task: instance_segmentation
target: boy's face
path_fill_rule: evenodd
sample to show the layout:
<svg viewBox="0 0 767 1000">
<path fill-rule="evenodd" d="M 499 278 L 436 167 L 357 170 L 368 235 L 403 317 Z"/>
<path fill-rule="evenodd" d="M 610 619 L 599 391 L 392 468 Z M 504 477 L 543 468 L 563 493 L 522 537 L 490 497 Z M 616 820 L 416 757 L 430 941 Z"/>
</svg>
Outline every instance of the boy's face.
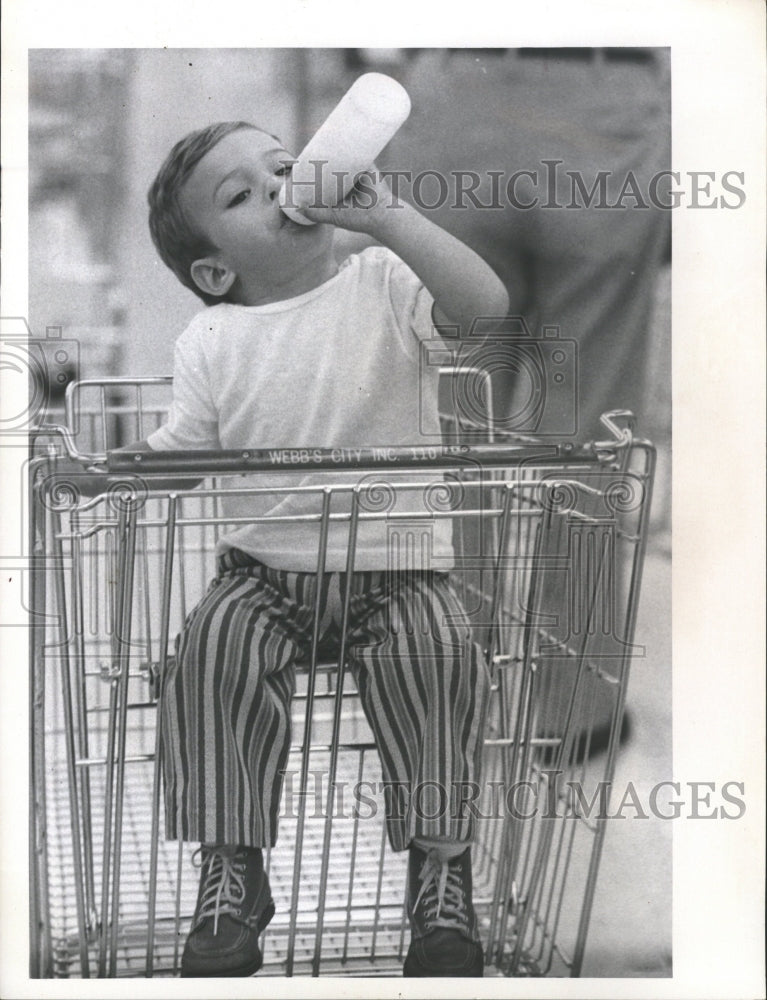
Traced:
<svg viewBox="0 0 767 1000">
<path fill-rule="evenodd" d="M 283 161 L 295 159 L 273 137 L 255 129 L 245 128 L 228 134 L 198 162 L 180 192 L 179 203 L 185 215 L 219 250 L 205 261 L 215 260 L 229 279 L 233 274 L 238 280 L 237 299 L 245 304 L 254 304 L 270 294 L 272 289 L 290 289 L 292 280 L 306 273 L 307 264 L 331 260 L 332 228 L 326 225 L 304 226 L 292 222 L 279 208 L 278 195 L 289 169 Z M 208 269 L 196 271 L 193 264 L 192 273 L 197 283 L 217 279 Z M 204 290 L 222 295 L 216 288 Z"/>
</svg>

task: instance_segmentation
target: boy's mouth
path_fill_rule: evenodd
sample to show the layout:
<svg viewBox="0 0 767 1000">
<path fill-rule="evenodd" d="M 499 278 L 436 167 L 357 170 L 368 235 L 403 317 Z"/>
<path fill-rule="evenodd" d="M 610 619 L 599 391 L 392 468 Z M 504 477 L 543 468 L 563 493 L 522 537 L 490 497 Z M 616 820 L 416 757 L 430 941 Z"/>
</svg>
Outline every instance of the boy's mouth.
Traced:
<svg viewBox="0 0 767 1000">
<path fill-rule="evenodd" d="M 310 232 L 317 228 L 317 224 L 312 222 L 308 224 L 295 221 L 288 212 L 283 211 L 279 206 L 277 210 L 280 217 L 278 224 L 279 229 L 287 229 L 292 232 Z"/>
<path fill-rule="evenodd" d="M 280 216 L 279 229 L 287 229 L 292 232 L 296 232 L 306 230 L 306 227 L 294 222 L 285 213 L 280 210 Z"/>
</svg>

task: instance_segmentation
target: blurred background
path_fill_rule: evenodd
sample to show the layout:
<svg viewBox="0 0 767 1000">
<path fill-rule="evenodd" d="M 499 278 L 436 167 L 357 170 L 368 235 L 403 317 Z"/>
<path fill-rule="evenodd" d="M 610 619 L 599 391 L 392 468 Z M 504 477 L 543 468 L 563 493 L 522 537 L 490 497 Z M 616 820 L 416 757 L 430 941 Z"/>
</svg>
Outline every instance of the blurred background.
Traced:
<svg viewBox="0 0 767 1000">
<path fill-rule="evenodd" d="M 171 374 L 174 342 L 201 304 L 159 261 L 148 233 L 146 191 L 170 148 L 186 132 L 218 120 L 246 119 L 279 135 L 288 149 L 297 153 L 358 75 L 370 69 L 389 73 L 406 85 L 414 105 L 411 118 L 379 160 L 379 166 L 413 170 L 540 171 L 544 160 L 560 160 L 562 184 L 568 170 L 580 172 L 589 189 L 599 169 L 612 172 L 617 189 L 630 171 L 645 194 L 651 176 L 670 167 L 670 71 L 668 51 L 659 49 L 283 49 L 31 50 L 29 64 L 29 323 L 36 339 L 55 327 L 80 344 L 76 376 Z M 509 287 L 512 312 L 525 318 L 534 338 L 550 325 L 579 345 L 579 437 L 600 438 L 599 412 L 627 406 L 637 414 L 639 432 L 659 446 L 659 469 L 638 631 L 647 653 L 633 671 L 628 701 L 633 733 L 622 751 L 617 778 L 647 788 L 671 777 L 670 566 L 671 343 L 670 326 L 671 272 L 670 212 L 638 205 L 622 210 L 451 210 L 449 204 L 433 216 L 488 258 Z M 584 975 L 671 975 L 671 824 L 654 818 L 617 825 L 608 835 Z M 516 388 L 507 373 L 495 386 L 501 403 L 511 405 Z M 337 247 L 341 256 L 360 244 L 342 234 Z M 567 203 L 570 187 L 556 193 Z"/>
</svg>

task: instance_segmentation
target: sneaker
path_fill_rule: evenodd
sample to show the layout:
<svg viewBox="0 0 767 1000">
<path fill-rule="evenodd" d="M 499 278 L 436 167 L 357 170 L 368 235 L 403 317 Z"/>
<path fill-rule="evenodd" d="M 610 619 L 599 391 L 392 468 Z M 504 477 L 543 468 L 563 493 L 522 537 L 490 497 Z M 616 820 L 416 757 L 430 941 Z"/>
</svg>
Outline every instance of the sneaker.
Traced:
<svg viewBox="0 0 767 1000">
<path fill-rule="evenodd" d="M 263 960 L 258 941 L 259 935 L 271 920 L 275 911 L 260 849 L 204 845 L 199 850 L 201 875 L 196 909 L 181 961 L 181 976 L 185 978 L 250 976 L 260 970 Z"/>
<path fill-rule="evenodd" d="M 471 853 L 468 847 L 460 856 L 443 861 L 435 850 L 424 851 L 414 845 L 410 849 L 408 880 L 408 912 L 411 928 L 411 942 L 402 973 L 407 977 L 483 977 L 484 958 L 472 901 Z"/>
</svg>

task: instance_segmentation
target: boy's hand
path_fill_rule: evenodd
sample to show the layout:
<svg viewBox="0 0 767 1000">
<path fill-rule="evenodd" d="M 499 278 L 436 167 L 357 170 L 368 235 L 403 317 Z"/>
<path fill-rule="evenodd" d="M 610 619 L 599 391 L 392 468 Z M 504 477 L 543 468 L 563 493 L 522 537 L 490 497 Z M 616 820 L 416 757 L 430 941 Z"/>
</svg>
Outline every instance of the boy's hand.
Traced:
<svg viewBox="0 0 767 1000">
<path fill-rule="evenodd" d="M 302 210 L 306 217 L 317 223 L 328 223 L 346 230 L 365 234 L 374 237 L 378 236 L 387 218 L 385 213 L 395 211 L 401 212 L 407 208 L 405 204 L 395 200 L 388 184 L 374 165 L 358 176 L 357 181 L 343 201 L 333 208 L 324 208 L 308 207 Z"/>
<path fill-rule="evenodd" d="M 468 333 L 478 317 L 500 318 L 507 314 L 509 299 L 504 285 L 488 264 L 466 245 L 425 217 L 410 204 L 397 201 L 378 170 L 374 166 L 359 176 L 357 183 L 344 200 L 335 208 L 308 208 L 304 210 L 307 218 L 319 223 L 328 223 L 347 230 L 365 234 L 390 249 L 414 271 L 433 296 L 439 322 L 446 322 L 458 326 L 463 333 Z"/>
</svg>

